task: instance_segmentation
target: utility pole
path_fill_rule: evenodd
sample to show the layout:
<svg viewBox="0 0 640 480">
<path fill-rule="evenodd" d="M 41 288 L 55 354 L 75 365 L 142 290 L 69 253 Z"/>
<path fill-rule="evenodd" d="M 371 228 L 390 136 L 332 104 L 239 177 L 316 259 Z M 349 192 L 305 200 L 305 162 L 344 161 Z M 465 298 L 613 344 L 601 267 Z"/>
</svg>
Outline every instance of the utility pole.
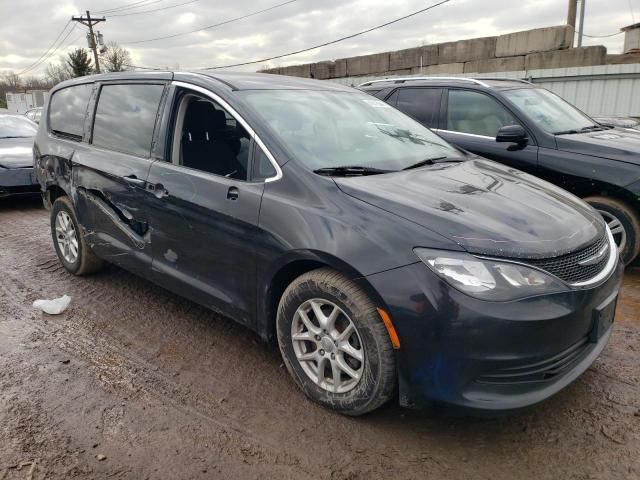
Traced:
<svg viewBox="0 0 640 480">
<path fill-rule="evenodd" d="M 567 25 L 569 25 L 575 29 L 576 25 L 577 10 L 577 6 L 578 0 L 569 0 L 568 4 Z"/>
<path fill-rule="evenodd" d="M 88 27 L 89 28 L 90 42 L 90 47 L 93 50 L 96 72 L 100 74 L 100 69 L 96 38 L 93 31 L 93 25 L 97 24 L 97 23 L 106 21 L 106 17 L 98 18 L 91 18 L 89 9 L 86 12 L 86 17 L 72 17 L 72 21 L 78 22 Z"/>
<path fill-rule="evenodd" d="M 580 47 L 582 46 L 583 35 L 584 21 L 586 2 L 586 0 L 581 0 L 580 18 L 579 22 L 578 39 L 577 46 Z"/>
</svg>

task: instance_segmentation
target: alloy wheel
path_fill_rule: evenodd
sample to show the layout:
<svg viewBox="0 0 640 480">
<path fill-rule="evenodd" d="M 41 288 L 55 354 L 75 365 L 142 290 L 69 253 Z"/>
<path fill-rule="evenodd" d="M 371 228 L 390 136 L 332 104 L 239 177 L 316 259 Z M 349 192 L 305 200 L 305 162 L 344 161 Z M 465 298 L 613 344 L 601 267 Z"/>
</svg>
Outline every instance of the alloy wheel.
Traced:
<svg viewBox="0 0 640 480">
<path fill-rule="evenodd" d="M 77 233 L 73 222 L 69 214 L 66 211 L 62 210 L 57 213 L 55 224 L 56 239 L 58 244 L 59 250 L 66 262 L 73 264 L 78 260 L 78 251 L 79 247 Z"/>
<path fill-rule="evenodd" d="M 363 375 L 365 363 L 365 353 L 360 336 L 353 322 L 340 307 L 325 299 L 312 299 L 305 302 L 296 310 L 291 329 L 291 336 L 294 352 L 299 363 L 306 375 L 317 385 L 324 390 L 335 393 L 345 393 L 355 388 Z"/>
</svg>

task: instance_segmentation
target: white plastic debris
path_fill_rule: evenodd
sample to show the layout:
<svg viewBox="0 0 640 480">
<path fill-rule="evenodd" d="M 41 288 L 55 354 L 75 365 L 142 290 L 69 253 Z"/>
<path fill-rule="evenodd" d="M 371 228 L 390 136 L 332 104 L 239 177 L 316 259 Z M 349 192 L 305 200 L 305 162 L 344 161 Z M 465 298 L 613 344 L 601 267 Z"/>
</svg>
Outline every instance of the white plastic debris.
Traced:
<svg viewBox="0 0 640 480">
<path fill-rule="evenodd" d="M 71 297 L 67 295 L 63 295 L 62 297 L 50 300 L 40 299 L 33 302 L 33 307 L 39 309 L 44 312 L 48 314 L 55 315 L 59 314 L 65 311 L 69 305 L 71 300 Z"/>
</svg>

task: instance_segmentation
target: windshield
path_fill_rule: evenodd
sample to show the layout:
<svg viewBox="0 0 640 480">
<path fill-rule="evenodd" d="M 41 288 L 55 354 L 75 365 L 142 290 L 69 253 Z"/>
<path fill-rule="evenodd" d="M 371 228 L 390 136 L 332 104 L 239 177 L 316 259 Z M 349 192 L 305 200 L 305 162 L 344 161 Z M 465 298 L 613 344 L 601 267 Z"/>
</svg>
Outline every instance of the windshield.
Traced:
<svg viewBox="0 0 640 480">
<path fill-rule="evenodd" d="M 594 126 L 595 122 L 586 115 L 570 104 L 548 90 L 540 88 L 524 88 L 503 91 L 503 94 L 541 128 L 547 132 L 555 134 L 568 131 L 580 131 Z"/>
<path fill-rule="evenodd" d="M 33 137 L 37 132 L 37 126 L 31 121 L 25 118 L 21 117 L 5 115 L 0 115 L 0 138 L 25 137 Z"/>
<path fill-rule="evenodd" d="M 270 127 L 292 155 L 313 170 L 344 166 L 357 166 L 375 168 L 383 170 L 400 170 L 426 159 L 447 157 L 460 158 L 462 154 L 422 125 L 383 102 L 363 93 L 297 90 L 293 91 L 249 91 L 243 92 L 245 100 Z"/>
</svg>

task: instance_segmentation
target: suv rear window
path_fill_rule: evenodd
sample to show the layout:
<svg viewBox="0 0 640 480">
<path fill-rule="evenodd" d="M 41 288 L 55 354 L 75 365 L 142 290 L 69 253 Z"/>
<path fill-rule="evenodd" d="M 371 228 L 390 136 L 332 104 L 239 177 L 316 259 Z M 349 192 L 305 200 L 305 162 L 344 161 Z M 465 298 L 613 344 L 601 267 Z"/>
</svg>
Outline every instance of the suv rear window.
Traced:
<svg viewBox="0 0 640 480">
<path fill-rule="evenodd" d="M 56 91 L 52 96 L 48 113 L 50 130 L 54 133 L 63 137 L 79 141 L 82 140 L 84 129 L 84 122 L 86 114 L 88 102 L 93 88 L 93 84 L 82 84 L 69 87 Z"/>
<path fill-rule="evenodd" d="M 118 84 L 114 85 L 102 85 L 95 116 L 92 139 L 92 143 L 97 146 L 142 157 L 149 157 L 157 112 L 164 87 L 163 85 L 137 84 Z"/>
</svg>

